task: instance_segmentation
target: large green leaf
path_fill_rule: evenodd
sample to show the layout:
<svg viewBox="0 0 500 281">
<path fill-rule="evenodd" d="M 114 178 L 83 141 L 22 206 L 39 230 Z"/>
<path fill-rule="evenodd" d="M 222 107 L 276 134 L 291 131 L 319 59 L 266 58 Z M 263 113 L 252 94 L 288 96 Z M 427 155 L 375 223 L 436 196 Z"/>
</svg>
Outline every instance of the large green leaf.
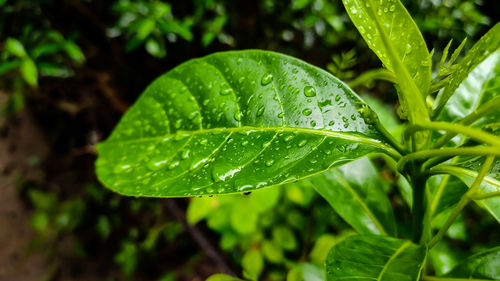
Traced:
<svg viewBox="0 0 500 281">
<path fill-rule="evenodd" d="M 310 178 L 309 180 L 320 195 L 327 200 L 337 213 L 357 231 L 361 234 L 379 234 L 396 236 L 396 226 L 394 214 L 389 200 L 383 188 L 384 183 L 379 177 L 375 168 L 369 159 L 365 157 L 340 167 Z"/>
<path fill-rule="evenodd" d="M 400 100 L 409 117 L 411 122 L 425 121 L 429 119 L 424 99 L 429 90 L 431 78 L 431 59 L 424 40 L 418 28 L 413 20 L 399 0 L 391 1 L 356 0 L 342 0 L 351 19 L 371 49 L 375 52 L 386 68 L 395 74 L 402 93 Z"/>
<path fill-rule="evenodd" d="M 500 96 L 500 51 L 496 51 L 487 57 L 487 58 L 471 71 L 467 78 L 463 81 L 449 100 L 438 118 L 440 120 L 450 122 L 456 122 L 470 114 L 480 106 L 491 100 Z M 496 122 L 500 122 L 500 111 L 496 110 L 475 124 L 476 127 L 487 123 Z"/>
<path fill-rule="evenodd" d="M 444 276 L 448 277 L 469 279 L 480 280 L 500 280 L 500 247 L 495 247 L 479 253 L 472 256 L 464 260 L 454 267 L 454 269 L 449 273 Z"/>
<path fill-rule="evenodd" d="M 476 158 L 455 165 L 447 164 L 441 164 L 431 169 L 436 172 L 441 172 L 453 175 L 457 177 L 470 187 L 477 175 L 484 160 L 484 158 Z M 480 186 L 479 190 L 483 193 L 496 192 L 500 191 L 500 158 L 496 158 Z M 500 222 L 500 196 L 476 201 L 476 203 L 490 212 L 497 221 Z"/>
<path fill-rule="evenodd" d="M 281 54 L 254 50 L 218 53 L 184 63 L 165 74 L 151 84 L 122 119 L 109 138 L 97 146 L 99 156 L 96 165 L 98 178 L 108 187 L 117 192 L 128 195 L 168 197 L 241 192 L 300 179 L 348 162 L 371 152 L 384 150 L 391 154 L 399 154 L 383 142 L 383 137 L 372 123 L 376 115 L 346 85 L 326 72 L 299 60 Z"/>
<path fill-rule="evenodd" d="M 471 49 L 463 59 L 457 64 L 457 68 L 451 76 L 450 79 L 439 96 L 436 108 L 434 113 L 438 113 L 441 111 L 462 82 L 466 79 L 473 69 L 492 53 L 496 51 L 500 46 L 500 23 L 497 23 L 494 27 L 489 30 Z"/>
<path fill-rule="evenodd" d="M 327 280 L 330 281 L 342 280 L 357 281 L 375 280 L 380 281 L 414 281 L 418 280 L 426 258 L 426 247 L 422 245 L 415 245 L 411 241 L 381 236 L 352 236 L 332 248 L 327 259 L 326 264 Z"/>
</svg>

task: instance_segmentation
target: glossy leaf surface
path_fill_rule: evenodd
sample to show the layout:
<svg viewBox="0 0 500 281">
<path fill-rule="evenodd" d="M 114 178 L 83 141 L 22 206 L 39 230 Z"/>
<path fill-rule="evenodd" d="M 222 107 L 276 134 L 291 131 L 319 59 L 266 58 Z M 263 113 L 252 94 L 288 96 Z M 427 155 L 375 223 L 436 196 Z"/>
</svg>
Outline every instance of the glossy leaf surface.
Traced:
<svg viewBox="0 0 500 281">
<path fill-rule="evenodd" d="M 333 247 L 328 256 L 326 264 L 327 280 L 330 281 L 342 280 L 359 281 L 373 280 L 382 281 L 415 281 L 419 279 L 420 273 L 426 258 L 426 250 L 425 246 L 413 244 L 411 241 L 381 236 L 352 236 Z"/>
<path fill-rule="evenodd" d="M 369 10 L 371 8 L 375 11 L 375 15 L 382 25 L 385 32 L 388 36 L 392 45 L 400 59 L 419 88 L 422 94 L 426 94 L 430 86 L 431 68 L 430 57 L 424 39 L 417 26 L 405 8 L 399 0 L 393 1 L 346 0 L 342 0 L 351 19 L 366 42 L 388 69 L 394 72 L 388 51 L 383 42 L 379 31 Z M 371 3 L 375 6 L 370 7 Z"/>
<path fill-rule="evenodd" d="M 371 49 L 377 54 L 387 69 L 394 73 L 397 78 L 398 90 L 398 98 L 401 104 L 400 113 L 412 123 L 425 122 L 430 120 L 428 109 L 424 99 L 429 89 L 431 69 L 430 57 L 424 41 L 417 27 L 400 1 L 344 0 L 344 5 L 351 19 L 358 29 Z M 428 137 L 424 134 L 417 136 L 417 145 L 423 145 Z"/>
<path fill-rule="evenodd" d="M 485 158 L 478 158 L 455 165 L 440 165 L 435 167 L 434 170 L 441 171 L 451 174 L 457 177 L 470 187 L 478 173 Z M 496 158 L 491 167 L 490 170 L 479 187 L 481 194 L 485 194 L 491 192 L 496 192 L 500 191 L 500 158 Z M 500 196 L 481 200 L 476 200 L 475 202 L 490 212 L 497 221 L 500 222 Z"/>
<path fill-rule="evenodd" d="M 439 120 L 451 122 L 457 122 L 475 110 L 480 106 L 493 99 L 500 96 L 500 51 L 496 51 L 489 56 L 469 73 L 467 78 L 463 81 L 449 100 L 439 116 Z M 482 120 L 477 121 L 475 126 L 481 125 L 487 123 L 500 122 L 500 111 L 496 110 L 488 115 Z"/>
<path fill-rule="evenodd" d="M 309 180 L 313 185 L 316 191 L 332 206 L 334 210 L 360 234 L 371 234 L 396 235 L 396 227 L 394 214 L 389 200 L 383 188 L 384 182 L 380 179 L 374 166 L 368 158 L 362 158 L 350 163 L 316 176 L 310 178 Z"/>
<path fill-rule="evenodd" d="M 126 114 L 106 141 L 98 145 L 97 175 L 104 184 L 115 191 L 126 195 L 167 197 L 242 192 L 303 178 L 351 161 L 373 151 L 393 150 L 383 143 L 381 135 L 371 123 L 376 116 L 347 86 L 326 72 L 293 58 L 276 53 L 261 51 L 238 51 L 215 54 L 184 63 L 154 81 Z"/>
<path fill-rule="evenodd" d="M 457 64 L 457 68 L 451 76 L 449 81 L 438 98 L 438 103 L 435 111 L 440 112 L 450 98 L 455 92 L 461 83 L 466 79 L 473 69 L 492 53 L 496 51 L 500 46 L 500 23 L 498 23 L 488 31 L 471 49 L 461 61 Z"/>
<path fill-rule="evenodd" d="M 445 275 L 446 277 L 459 278 L 479 280 L 500 280 L 500 247 L 495 247 L 479 253 L 472 256 L 464 260 L 454 267 L 454 269 L 449 273 Z"/>
</svg>

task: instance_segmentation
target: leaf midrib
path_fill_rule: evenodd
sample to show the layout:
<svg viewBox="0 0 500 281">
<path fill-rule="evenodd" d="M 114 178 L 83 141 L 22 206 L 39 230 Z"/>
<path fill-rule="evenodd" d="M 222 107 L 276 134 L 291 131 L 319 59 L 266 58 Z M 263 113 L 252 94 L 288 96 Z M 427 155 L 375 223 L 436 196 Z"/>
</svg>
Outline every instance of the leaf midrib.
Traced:
<svg viewBox="0 0 500 281">
<path fill-rule="evenodd" d="M 203 129 L 194 131 L 177 131 L 176 134 L 170 134 L 153 137 L 141 138 L 130 140 L 109 140 L 104 142 L 103 144 L 123 143 L 131 143 L 160 140 L 177 135 L 194 135 L 220 133 L 236 133 L 240 132 L 257 131 L 266 132 L 270 131 L 275 132 L 280 132 L 303 133 L 313 135 L 324 136 L 343 139 L 365 144 L 379 148 L 385 151 L 390 155 L 396 158 L 400 158 L 402 156 L 395 149 L 381 141 L 371 138 L 353 134 L 354 133 L 340 132 L 336 132 L 327 130 L 296 127 L 261 127 L 241 126 L 243 127 Z"/>
<path fill-rule="evenodd" d="M 372 212 L 360 197 L 353 187 L 349 184 L 339 172 L 335 170 L 332 170 L 333 173 L 337 175 L 337 180 L 339 180 L 341 184 L 345 186 L 350 192 L 358 203 L 375 225 L 375 227 L 379 230 L 382 235 L 388 235 L 387 231 L 384 228 L 373 212 Z"/>
<path fill-rule="evenodd" d="M 408 247 L 412 244 L 411 243 L 410 241 L 407 241 L 401 245 L 394 253 L 385 264 L 377 278 L 377 281 L 381 281 L 384 274 L 387 269 L 394 259 Z"/>
</svg>

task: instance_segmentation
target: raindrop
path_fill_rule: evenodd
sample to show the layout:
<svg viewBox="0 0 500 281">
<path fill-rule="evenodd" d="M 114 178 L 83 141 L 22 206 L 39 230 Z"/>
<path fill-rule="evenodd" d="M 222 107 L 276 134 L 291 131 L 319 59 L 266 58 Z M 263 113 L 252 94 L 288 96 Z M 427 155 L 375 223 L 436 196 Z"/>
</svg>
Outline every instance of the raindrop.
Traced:
<svg viewBox="0 0 500 281">
<path fill-rule="evenodd" d="M 271 167 L 274 163 L 275 161 L 272 159 L 267 161 L 266 160 L 265 164 L 267 167 Z"/>
<path fill-rule="evenodd" d="M 204 139 L 200 140 L 200 142 L 201 145 L 205 145 L 209 142 L 208 141 L 207 139 Z"/>
<path fill-rule="evenodd" d="M 174 124 L 174 126 L 177 130 L 178 129 L 181 127 L 182 123 L 182 119 L 177 119 Z"/>
<path fill-rule="evenodd" d="M 233 116 L 236 121 L 240 121 L 242 117 L 242 114 L 240 112 L 236 112 Z"/>
<path fill-rule="evenodd" d="M 261 79 L 261 83 L 264 87 L 265 86 L 271 83 L 273 79 L 273 75 L 271 73 L 267 73 L 263 75 Z"/>
<path fill-rule="evenodd" d="M 146 167 L 152 171 L 157 170 L 166 165 L 168 161 L 168 159 L 152 159 L 152 160 L 147 163 L 146 162 Z"/>
<path fill-rule="evenodd" d="M 308 116 L 312 114 L 312 110 L 308 108 L 307 108 L 302 111 L 303 115 Z"/>
<path fill-rule="evenodd" d="M 233 93 L 233 89 L 231 88 L 227 88 L 225 89 L 224 89 L 220 91 L 220 95 L 223 96 L 229 95 Z"/>
<path fill-rule="evenodd" d="M 395 11 L 395 5 L 391 5 L 389 9 L 391 12 Z"/>
<path fill-rule="evenodd" d="M 186 150 L 184 150 L 181 155 L 181 158 L 184 160 L 189 158 L 190 150 L 188 149 Z"/>
<path fill-rule="evenodd" d="M 295 67 L 292 71 L 292 73 L 297 74 L 298 72 L 298 71 Z"/>
<path fill-rule="evenodd" d="M 335 101 L 339 101 L 341 97 L 339 96 L 341 95 L 336 95 L 335 100 Z"/>
<path fill-rule="evenodd" d="M 285 113 L 281 112 L 276 116 L 279 118 L 283 118 L 284 114 Z"/>
<path fill-rule="evenodd" d="M 263 112 L 264 113 L 265 108 L 266 107 L 262 106 L 257 110 L 257 116 L 259 116 L 257 117 L 262 116 Z"/>
<path fill-rule="evenodd" d="M 316 121 L 312 120 L 310 123 L 311 127 L 315 127 L 317 125 Z"/>
<path fill-rule="evenodd" d="M 298 143 L 298 147 L 302 147 L 306 145 L 307 144 L 307 140 L 302 140 Z"/>
<path fill-rule="evenodd" d="M 169 171 L 170 170 L 171 170 L 177 167 L 178 165 L 179 167 L 179 161 L 177 161 L 172 163 L 168 166 Z"/>
<path fill-rule="evenodd" d="M 329 126 L 332 126 L 336 123 L 334 121 L 330 121 L 329 124 Z"/>
<path fill-rule="evenodd" d="M 241 145 L 244 146 L 248 145 L 249 142 L 246 140 L 242 142 Z"/>
<path fill-rule="evenodd" d="M 316 96 L 316 89 L 314 87 L 310 86 L 306 86 L 304 89 L 304 95 L 308 97 L 311 97 Z"/>
</svg>

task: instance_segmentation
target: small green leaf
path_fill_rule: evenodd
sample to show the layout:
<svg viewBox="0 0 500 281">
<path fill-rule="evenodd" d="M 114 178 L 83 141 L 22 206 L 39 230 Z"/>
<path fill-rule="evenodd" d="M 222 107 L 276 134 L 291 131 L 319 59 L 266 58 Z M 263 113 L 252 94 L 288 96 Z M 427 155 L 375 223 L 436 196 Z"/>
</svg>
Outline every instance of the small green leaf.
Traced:
<svg viewBox="0 0 500 281">
<path fill-rule="evenodd" d="M 262 251 L 264 255 L 267 260 L 273 263 L 282 263 L 284 260 L 283 256 L 283 252 L 281 248 L 273 242 L 269 241 L 264 241 L 262 244 Z"/>
<path fill-rule="evenodd" d="M 469 73 L 487 57 L 494 52 L 500 47 L 500 23 L 498 23 L 493 27 L 468 51 L 466 56 L 457 64 L 457 69 L 455 70 L 443 91 L 438 97 L 438 102 L 436 103 L 436 107 L 434 111 L 434 115 L 438 115 L 447 103 L 448 101 L 455 92 L 461 83 L 468 77 Z"/>
<path fill-rule="evenodd" d="M 155 29 L 156 23 L 154 19 L 148 18 L 138 22 L 136 32 L 136 38 L 137 38 L 142 41 Z"/>
<path fill-rule="evenodd" d="M 387 144 L 374 123 L 375 114 L 364 114 L 369 110 L 359 97 L 341 82 L 326 72 L 293 58 L 275 53 L 255 50 L 219 53 L 184 63 L 159 78 L 149 86 L 132 108 L 125 115 L 108 139 L 97 146 L 99 157 L 96 164 L 97 174 L 104 185 L 121 194 L 140 196 L 175 197 L 207 194 L 245 192 L 304 178 L 351 161 L 374 151 L 386 151 L 397 158 L 399 154 Z"/>
<path fill-rule="evenodd" d="M 264 263 L 263 258 L 261 252 L 257 250 L 252 249 L 245 253 L 245 254 L 242 259 L 242 264 L 244 277 L 249 279 L 252 280 L 258 280 L 259 277 L 264 267 Z"/>
<path fill-rule="evenodd" d="M 5 42 L 5 50 L 11 54 L 20 58 L 23 58 L 27 56 L 26 50 L 25 49 L 22 43 L 18 40 L 14 38 L 7 38 Z"/>
<path fill-rule="evenodd" d="M 23 79 L 30 85 L 34 87 L 38 86 L 38 73 L 37 68 L 34 62 L 29 58 L 24 58 L 21 63 L 21 64 L 20 68 Z"/>
<path fill-rule="evenodd" d="M 462 181 L 469 187 L 471 186 L 478 173 L 481 166 L 484 161 L 484 158 L 476 158 L 456 165 L 446 164 L 439 165 L 431 169 L 437 172 L 441 172 L 453 175 L 460 179 Z M 496 192 L 500 191 L 500 158 L 497 157 L 494 161 L 489 172 L 485 177 L 479 188 L 480 194 L 486 194 L 492 192 Z M 485 209 L 500 223 L 500 197 L 496 197 L 479 200 L 474 200 L 477 204 Z"/>
<path fill-rule="evenodd" d="M 278 226 L 272 229 L 272 236 L 273 240 L 276 244 L 281 246 L 282 249 L 290 251 L 295 249 L 297 246 L 297 242 L 293 233 L 289 228 L 282 226 Z"/>
<path fill-rule="evenodd" d="M 243 280 L 229 275 L 223 274 L 215 274 L 211 276 L 205 281 L 243 281 Z"/>
<path fill-rule="evenodd" d="M 500 86 L 500 51 L 496 51 L 490 55 L 482 62 L 473 69 L 465 80 L 460 85 L 448 101 L 437 119 L 449 122 L 457 122 L 473 112 L 480 106 L 493 99 L 500 96 L 500 91 L 498 90 Z M 474 126 L 481 126 L 488 123 L 500 122 L 500 111 L 496 110 L 485 118 L 475 123 Z"/>
<path fill-rule="evenodd" d="M 158 58 L 162 58 L 166 56 L 166 51 L 164 43 L 160 41 L 153 38 L 148 38 L 145 43 L 145 47 L 147 52 L 153 56 Z"/>
<path fill-rule="evenodd" d="M 78 45 L 72 41 L 66 40 L 64 43 L 64 49 L 70 58 L 76 63 L 81 64 L 85 62 L 85 57 L 82 51 Z"/>
<path fill-rule="evenodd" d="M 451 272 L 445 275 L 445 277 L 459 278 L 479 280 L 500 280 L 500 247 L 495 247 L 476 254 L 464 260 L 457 265 L 455 267 Z"/>
<path fill-rule="evenodd" d="M 384 183 L 379 177 L 375 168 L 368 158 L 363 158 L 309 179 L 318 193 L 334 208 L 337 213 L 357 231 L 361 234 L 372 234 L 395 235 L 396 231 L 395 217 L 389 200 L 382 187 Z"/>
<path fill-rule="evenodd" d="M 380 281 L 398 281 L 402 280 L 413 281 L 419 280 L 420 274 L 426 258 L 426 247 L 422 245 L 415 245 L 411 241 L 398 239 L 390 237 L 376 236 L 352 236 L 333 247 L 328 256 L 326 264 L 326 273 L 328 281 L 344 280 L 357 281 L 375 280 Z"/>
<path fill-rule="evenodd" d="M 400 1 L 347 0 L 343 0 L 344 5 L 352 21 L 370 48 L 375 52 L 386 68 L 394 73 L 400 86 L 401 93 L 399 99 L 402 103 L 403 109 L 412 122 L 420 122 L 430 120 L 424 100 L 429 90 L 431 78 L 431 59 L 424 40 L 417 26 Z"/>
</svg>

